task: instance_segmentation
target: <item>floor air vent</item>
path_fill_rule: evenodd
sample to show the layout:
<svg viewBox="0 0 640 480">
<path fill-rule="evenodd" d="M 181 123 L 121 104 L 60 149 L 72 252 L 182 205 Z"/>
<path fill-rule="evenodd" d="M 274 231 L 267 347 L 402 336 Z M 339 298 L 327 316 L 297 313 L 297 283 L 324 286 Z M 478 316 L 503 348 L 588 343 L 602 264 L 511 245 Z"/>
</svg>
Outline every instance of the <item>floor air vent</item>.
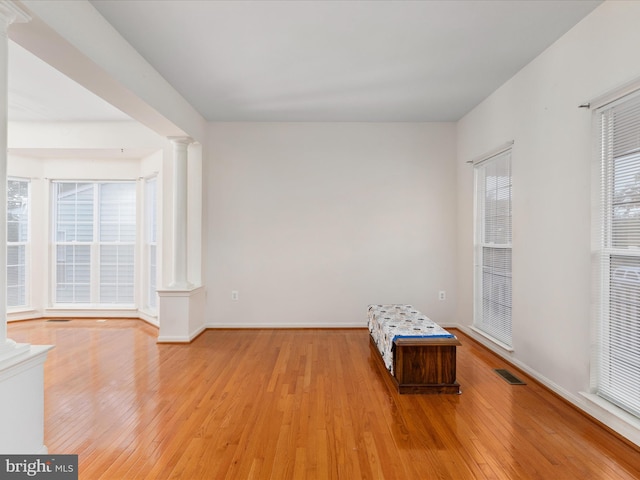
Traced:
<svg viewBox="0 0 640 480">
<path fill-rule="evenodd" d="M 515 385 L 526 385 L 526 383 L 521 380 L 505 369 L 494 369 L 495 372 L 503 378 L 510 384 Z"/>
</svg>

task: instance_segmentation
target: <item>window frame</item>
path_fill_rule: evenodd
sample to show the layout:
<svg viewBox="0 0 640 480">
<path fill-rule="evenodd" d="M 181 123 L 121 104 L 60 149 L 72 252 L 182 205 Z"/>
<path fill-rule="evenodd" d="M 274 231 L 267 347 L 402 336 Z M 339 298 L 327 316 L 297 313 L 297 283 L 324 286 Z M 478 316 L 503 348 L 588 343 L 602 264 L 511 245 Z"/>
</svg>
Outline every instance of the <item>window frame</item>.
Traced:
<svg viewBox="0 0 640 480">
<path fill-rule="evenodd" d="M 7 311 L 17 311 L 29 308 L 31 301 L 30 263 L 31 245 L 31 194 L 32 190 L 31 179 L 11 176 L 7 178 L 7 262 L 7 276 L 6 280 L 7 292 Z M 25 240 L 14 241 L 10 240 L 9 215 L 10 210 L 9 205 L 9 182 L 25 183 L 27 191 L 26 201 Z M 21 264 L 16 264 L 12 265 L 9 260 L 11 247 L 23 247 L 23 256 L 24 262 Z M 11 267 L 21 268 L 23 281 L 12 285 L 9 280 L 9 271 Z M 22 287 L 21 299 L 25 300 L 21 303 L 11 304 L 12 295 L 9 292 L 11 287 Z"/>
<path fill-rule="evenodd" d="M 138 243 L 137 220 L 137 182 L 133 180 L 82 180 L 58 179 L 51 181 L 51 203 L 52 219 L 51 224 L 52 260 L 51 302 L 54 308 L 124 308 L 128 309 L 137 307 L 138 292 L 136 286 L 138 257 L 137 253 Z M 91 210 L 91 240 L 82 239 L 60 240 L 56 237 L 60 212 L 58 194 L 59 184 L 74 184 L 90 186 L 92 191 Z M 133 241 L 126 242 L 118 241 L 106 241 L 101 238 L 101 230 L 102 226 L 100 213 L 102 206 L 102 199 L 101 186 L 106 184 L 127 184 L 133 191 L 133 200 L 130 206 L 134 214 L 133 231 Z M 103 286 L 102 280 L 103 266 L 102 254 L 104 246 L 117 248 L 122 246 L 130 247 L 132 257 L 130 291 L 131 302 L 107 302 L 103 301 L 101 290 Z M 72 301 L 60 301 L 59 290 L 59 277 L 61 265 L 58 261 L 59 257 L 59 247 L 73 247 L 73 252 L 78 247 L 88 247 L 88 281 L 81 283 L 73 283 Z M 85 285 L 88 289 L 88 296 L 86 301 L 76 301 L 75 285 Z M 116 289 L 121 284 L 117 283 Z"/>
<path fill-rule="evenodd" d="M 621 222 L 621 215 L 616 213 L 616 182 L 616 176 L 629 180 L 635 168 L 640 176 L 640 141 L 626 145 L 630 138 L 616 136 L 616 128 L 623 130 L 625 126 L 631 128 L 632 132 L 640 134 L 640 90 L 633 92 L 626 92 L 594 108 L 594 131 L 596 150 L 594 157 L 594 191 L 594 233 L 593 237 L 594 255 L 593 276 L 597 291 L 594 324 L 595 349 L 592 364 L 592 378 L 591 391 L 601 399 L 635 417 L 640 419 L 640 369 L 640 350 L 625 347 L 625 340 L 618 340 L 621 332 L 636 329 L 635 335 L 640 339 L 640 320 L 636 312 L 630 315 L 625 313 L 638 307 L 638 303 L 628 300 L 630 293 L 640 300 L 640 286 L 634 290 L 625 286 L 632 282 L 621 279 L 617 272 L 635 270 L 634 262 L 640 266 L 640 240 L 635 238 L 637 245 L 627 244 L 620 240 L 622 234 L 640 237 L 640 214 L 635 222 L 629 222 L 620 229 L 616 222 Z M 614 118 L 616 111 L 630 106 L 636 110 L 633 115 L 627 113 L 626 121 L 635 123 L 617 125 Z M 626 365 L 620 367 L 622 356 L 635 351 L 635 355 L 630 361 L 625 358 Z M 635 325 L 621 325 L 631 318 L 635 319 Z M 627 151 L 620 152 L 618 147 L 622 144 Z M 629 393 L 629 387 L 635 385 L 635 392 Z M 638 366 L 629 368 L 629 364 L 637 362 Z"/>
<path fill-rule="evenodd" d="M 143 235 L 144 241 L 143 249 L 144 261 L 144 291 L 143 296 L 144 300 L 144 308 L 148 310 L 151 314 L 157 314 L 158 304 L 157 287 L 158 289 L 158 263 L 157 259 L 158 253 L 158 213 L 157 209 L 158 205 L 158 175 L 156 174 L 144 179 L 144 231 Z"/>
<path fill-rule="evenodd" d="M 513 142 L 509 142 L 477 160 L 472 162 L 474 166 L 474 300 L 473 323 L 472 329 L 508 351 L 513 351 L 512 324 L 512 226 L 512 148 Z M 487 180 L 486 170 L 500 161 L 506 161 L 508 172 L 508 184 L 499 186 L 496 178 L 496 192 L 506 186 L 508 190 L 508 231 L 503 242 L 488 242 L 485 235 L 487 226 L 486 193 Z M 495 253 L 508 251 L 508 255 L 503 255 L 504 262 L 497 261 L 491 265 L 485 265 L 486 252 L 490 249 Z M 495 308 L 499 307 L 508 312 L 507 316 L 494 317 L 490 320 L 485 313 L 492 304 Z M 492 278 L 503 278 L 490 290 L 486 288 L 487 273 Z M 496 197 L 495 205 L 499 204 Z"/>
</svg>

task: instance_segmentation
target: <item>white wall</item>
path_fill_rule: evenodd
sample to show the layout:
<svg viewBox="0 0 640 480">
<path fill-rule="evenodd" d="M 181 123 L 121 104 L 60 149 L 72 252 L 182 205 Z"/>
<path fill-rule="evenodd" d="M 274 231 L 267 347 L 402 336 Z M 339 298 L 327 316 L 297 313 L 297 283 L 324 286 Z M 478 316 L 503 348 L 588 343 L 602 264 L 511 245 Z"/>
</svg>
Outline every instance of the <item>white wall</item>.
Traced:
<svg viewBox="0 0 640 480">
<path fill-rule="evenodd" d="M 472 324 L 473 266 L 473 170 L 466 162 L 510 140 L 514 140 L 512 161 L 513 179 L 513 347 L 511 359 L 572 401 L 635 441 L 640 443 L 640 430 L 632 428 L 584 399 L 579 392 L 588 392 L 590 387 L 591 257 L 591 211 L 592 113 L 579 105 L 635 78 L 640 78 L 640 62 L 629 60 L 636 58 L 640 41 L 640 2 L 621 2 L 607 1 L 598 8 L 458 123 L 458 285 L 459 299 L 456 317 L 460 324 L 468 326 Z"/>
<path fill-rule="evenodd" d="M 453 124 L 424 124 L 274 123 L 268 124 L 210 124 L 208 160 L 205 164 L 207 252 L 206 274 L 208 289 L 207 322 L 208 326 L 365 326 L 368 303 L 412 303 L 435 321 L 447 324 L 453 320 L 455 297 L 455 128 Z M 437 301 L 438 290 L 447 290 L 447 301 Z M 231 300 L 231 290 L 239 291 L 239 300 Z"/>
</svg>

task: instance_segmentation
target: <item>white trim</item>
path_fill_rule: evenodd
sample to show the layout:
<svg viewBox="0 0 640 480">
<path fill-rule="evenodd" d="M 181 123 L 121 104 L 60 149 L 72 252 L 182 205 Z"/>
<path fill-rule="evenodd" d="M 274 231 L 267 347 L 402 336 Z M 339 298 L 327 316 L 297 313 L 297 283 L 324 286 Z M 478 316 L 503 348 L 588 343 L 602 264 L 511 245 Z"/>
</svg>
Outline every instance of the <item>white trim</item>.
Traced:
<svg viewBox="0 0 640 480">
<path fill-rule="evenodd" d="M 357 323 L 350 323 L 311 324 L 306 323 L 302 324 L 297 323 L 283 324 L 266 323 L 262 324 L 254 323 L 232 324 L 225 323 L 217 324 L 207 323 L 204 328 L 211 329 L 290 329 L 338 329 L 343 328 L 348 329 L 359 328 L 366 329 L 367 325 L 366 322 L 359 322 Z"/>
<path fill-rule="evenodd" d="M 158 336 L 156 343 L 190 343 L 203 332 L 208 328 L 206 326 L 202 326 L 192 332 L 187 336 Z"/>
<path fill-rule="evenodd" d="M 106 179 L 102 178 L 80 178 L 72 177 L 68 178 L 64 177 L 57 178 L 48 177 L 44 178 L 50 183 L 76 183 L 91 184 L 124 183 L 130 183 L 137 184 L 140 177 L 132 177 L 128 176 L 121 178 L 110 178 Z"/>
<path fill-rule="evenodd" d="M 0 345 L 0 371 L 1 373 L 4 364 L 7 363 L 14 362 L 14 360 L 21 358 L 28 354 L 30 350 L 30 343 L 17 343 L 10 339 L 5 339 Z"/>
<path fill-rule="evenodd" d="M 485 339 L 489 341 L 502 349 L 508 352 L 514 352 L 514 349 L 510 346 L 500 341 L 479 329 L 474 326 L 471 326 L 470 329 L 475 333 L 481 336 Z"/>
<path fill-rule="evenodd" d="M 598 407 L 605 410 L 622 421 L 629 424 L 636 429 L 640 434 L 640 418 L 636 417 L 628 412 L 620 408 L 596 394 L 587 392 L 579 392 L 581 396 L 588 400 L 589 402 L 594 404 Z"/>
<path fill-rule="evenodd" d="M 209 323 L 205 324 L 205 329 L 289 329 L 287 328 L 296 329 L 356 329 L 358 328 L 367 329 L 367 320 L 359 322 L 347 323 L 326 323 L 320 324 L 298 323 L 267 323 L 263 324 L 253 323 L 232 324 L 226 323 Z M 438 323 L 443 328 L 461 329 L 459 325 L 455 323 L 450 323 L 444 324 Z"/>
<path fill-rule="evenodd" d="M 158 336 L 156 340 L 156 343 L 190 343 L 191 339 L 187 336 Z"/>
<path fill-rule="evenodd" d="M 176 297 L 193 296 L 197 294 L 204 289 L 204 285 L 194 285 L 187 288 L 179 288 L 157 289 L 156 291 L 159 296 L 172 297 Z"/>
<path fill-rule="evenodd" d="M 28 14 L 26 10 L 17 5 L 14 1 L 8 1 L 4 0 L 0 2 L 0 12 L 5 18 L 8 22 L 8 24 L 17 23 L 27 23 L 31 21 L 32 17 Z"/>
<path fill-rule="evenodd" d="M 156 314 L 151 314 L 143 310 L 138 310 L 138 318 L 147 323 L 156 327 L 159 327 L 159 322 Z"/>
<path fill-rule="evenodd" d="M 43 364 L 49 351 L 55 347 L 52 345 L 38 345 L 18 344 L 21 345 L 27 345 L 27 347 L 22 354 L 0 361 L 0 382 L 3 382 L 7 379 L 24 372 L 39 364 Z"/>
<path fill-rule="evenodd" d="M 7 322 L 20 321 L 24 320 L 37 319 L 43 316 L 41 312 L 35 309 L 31 308 L 20 308 L 22 309 L 10 310 L 7 311 Z"/>
</svg>

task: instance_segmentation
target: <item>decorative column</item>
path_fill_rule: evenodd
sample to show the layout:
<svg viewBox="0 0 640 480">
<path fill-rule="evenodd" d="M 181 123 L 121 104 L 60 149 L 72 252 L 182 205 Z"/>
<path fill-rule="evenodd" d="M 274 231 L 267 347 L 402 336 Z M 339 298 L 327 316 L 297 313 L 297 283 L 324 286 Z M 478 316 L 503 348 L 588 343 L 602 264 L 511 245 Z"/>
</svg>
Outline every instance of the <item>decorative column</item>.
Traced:
<svg viewBox="0 0 640 480">
<path fill-rule="evenodd" d="M 0 291 L 0 359 L 11 357 L 25 350 L 25 345 L 20 346 L 11 340 L 7 338 L 7 294 L 6 283 L 7 261 L 7 152 L 8 144 L 7 140 L 8 120 L 8 27 L 15 22 L 28 22 L 30 17 L 9 1 L 1 1 L 0 6 L 0 274 L 5 275 L 5 280 L 0 283 L 3 287 Z"/>
<path fill-rule="evenodd" d="M 158 343 L 188 343 L 204 330 L 204 316 L 205 294 L 204 287 L 192 285 L 188 277 L 188 263 L 189 227 L 187 219 L 189 214 L 188 195 L 188 146 L 194 141 L 189 137 L 170 137 L 173 147 L 173 161 L 174 165 L 173 174 L 173 248 L 172 252 L 173 266 L 172 277 L 168 287 L 157 291 L 159 298 L 158 318 L 159 328 Z M 195 216 L 191 221 L 199 221 Z"/>
<path fill-rule="evenodd" d="M 15 22 L 26 22 L 30 20 L 29 16 L 11 1 L 1 0 L 0 5 L 0 273 L 4 278 L 0 283 L 0 364 L 0 451 L 4 454 L 47 454 L 47 448 L 44 443 L 44 363 L 51 346 L 44 345 L 34 346 L 27 344 L 18 344 L 7 338 L 7 296 L 6 292 L 7 258 L 7 145 L 8 109 L 8 27 Z"/>
<path fill-rule="evenodd" d="M 188 187 L 187 172 L 188 174 L 188 146 L 194 141 L 189 137 L 171 137 L 170 139 L 173 145 L 174 163 L 173 191 L 173 279 L 169 288 L 178 289 L 188 289 L 191 285 L 188 279 L 188 265 L 187 261 L 188 241 L 187 221 L 188 209 L 187 193 Z"/>
</svg>

